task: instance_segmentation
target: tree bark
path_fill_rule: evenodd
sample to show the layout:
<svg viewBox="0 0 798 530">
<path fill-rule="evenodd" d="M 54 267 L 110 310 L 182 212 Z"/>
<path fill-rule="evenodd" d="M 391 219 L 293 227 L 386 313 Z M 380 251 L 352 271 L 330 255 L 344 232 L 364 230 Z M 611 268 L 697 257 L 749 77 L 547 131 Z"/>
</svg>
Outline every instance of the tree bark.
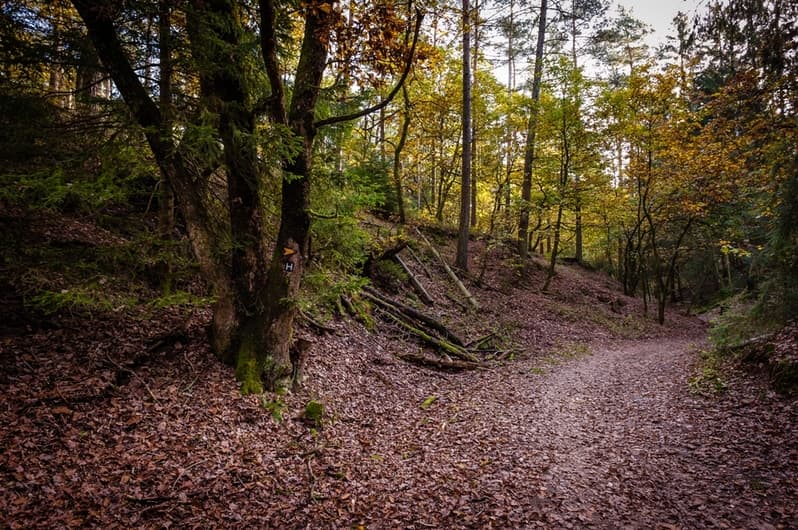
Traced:
<svg viewBox="0 0 798 530">
<path fill-rule="evenodd" d="M 203 278 L 208 282 L 215 299 L 210 335 L 213 349 L 220 358 L 229 361 L 228 348 L 236 322 L 229 267 L 218 257 L 224 254 L 216 247 L 218 227 L 204 205 L 203 186 L 210 168 L 201 161 L 192 159 L 184 152 L 183 144 L 176 145 L 170 134 L 164 134 L 164 120 L 160 110 L 147 93 L 134 70 L 113 24 L 113 10 L 104 4 L 86 0 L 74 0 L 73 4 L 87 28 L 88 35 L 100 59 L 110 75 L 137 123 L 141 126 L 164 180 L 170 182 L 174 190 L 180 212 L 185 221 L 189 239 Z"/>
<path fill-rule="evenodd" d="M 531 206 L 532 175 L 534 170 L 536 141 L 536 134 L 538 122 L 540 94 L 541 88 L 547 12 L 547 0 L 541 0 L 539 17 L 532 91 L 532 106 L 527 126 L 527 137 L 524 155 L 524 162 L 522 186 L 521 208 L 518 237 L 519 253 L 522 260 L 528 256 L 528 245 L 529 217 Z"/>
<path fill-rule="evenodd" d="M 556 261 L 559 251 L 561 232 L 561 226 L 563 210 L 562 201 L 558 206 L 557 216 L 554 228 L 554 240 L 550 258 L 550 261 L 545 282 L 542 291 L 547 291 L 554 276 L 555 272 Z"/>
<path fill-rule="evenodd" d="M 470 226 L 476 229 L 478 222 L 478 196 L 477 183 L 478 179 L 477 120 L 475 116 L 472 116 L 471 123 L 470 180 Z M 470 92 L 473 93 L 474 84 L 476 84 L 479 52 L 479 25 L 480 21 L 479 16 L 480 5 L 479 0 L 475 0 L 473 12 L 473 40 L 472 67 L 471 76 L 472 80 Z"/>
<path fill-rule="evenodd" d="M 161 123 L 160 132 L 162 136 L 171 136 L 173 127 L 172 84 L 172 50 L 171 27 L 171 14 L 168 0 L 159 0 L 158 24 L 160 73 L 159 78 L 159 100 L 161 112 Z M 169 173 L 161 172 L 161 179 L 159 183 L 159 202 L 158 235 L 161 242 L 168 242 L 173 240 L 175 227 L 175 199 L 172 184 L 167 178 Z M 172 287 L 173 266 L 169 253 L 165 252 L 160 265 L 161 291 L 165 294 L 171 293 Z"/>
<path fill-rule="evenodd" d="M 276 123 L 284 125 L 301 141 L 301 149 L 296 156 L 283 161 L 281 220 L 277 238 L 264 284 L 263 301 L 263 317 L 256 329 L 251 330 L 252 339 L 243 346 L 259 345 L 253 353 L 244 349 L 239 351 L 245 366 L 254 364 L 260 377 L 269 389 L 289 388 L 291 381 L 292 367 L 290 352 L 293 335 L 293 325 L 297 312 L 295 300 L 300 288 L 305 258 L 308 254 L 310 221 L 309 207 L 310 175 L 314 139 L 316 135 L 315 110 L 327 61 L 329 36 L 332 26 L 334 14 L 333 1 L 323 1 L 321 6 L 305 6 L 305 27 L 290 105 L 287 109 L 283 100 L 282 77 L 278 67 L 276 43 L 275 6 L 271 0 L 261 0 L 262 47 L 267 73 L 273 87 L 279 87 L 277 93 L 273 90 L 269 108 L 269 117 Z"/>
<path fill-rule="evenodd" d="M 462 70 L 462 153 L 460 211 L 457 249 L 455 265 L 463 271 L 468 271 L 468 252 L 470 221 L 470 202 L 471 146 L 471 54 L 470 45 L 471 28 L 470 17 L 470 0 L 462 0 L 463 51 Z"/>
<path fill-rule="evenodd" d="M 579 264 L 583 264 L 583 225 L 581 201 L 580 202 L 579 189 L 575 190 L 576 195 L 575 216 L 575 261 Z"/>
<path fill-rule="evenodd" d="M 402 123 L 399 139 L 394 151 L 393 170 L 393 180 L 397 203 L 400 224 L 405 224 L 406 220 L 405 203 L 404 199 L 401 154 L 407 139 L 410 123 L 410 102 L 407 88 L 403 85 L 402 89 L 403 101 L 404 105 Z"/>
</svg>

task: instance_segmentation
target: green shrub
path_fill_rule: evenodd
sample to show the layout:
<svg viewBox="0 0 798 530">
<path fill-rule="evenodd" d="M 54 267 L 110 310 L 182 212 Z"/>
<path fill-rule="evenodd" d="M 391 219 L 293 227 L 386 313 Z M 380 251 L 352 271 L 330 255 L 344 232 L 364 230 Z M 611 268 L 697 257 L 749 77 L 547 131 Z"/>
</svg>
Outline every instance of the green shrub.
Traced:
<svg viewBox="0 0 798 530">
<path fill-rule="evenodd" d="M 54 314 L 63 311 L 67 311 L 71 313 L 86 313 L 90 314 L 95 311 L 111 311 L 123 307 L 130 307 L 139 301 L 133 296 L 115 295 L 99 284 L 93 283 L 88 285 L 64 289 L 58 291 L 44 290 L 37 293 L 29 299 L 27 305 L 48 315 Z"/>
<path fill-rule="evenodd" d="M 408 281 L 408 275 L 398 263 L 390 260 L 380 260 L 373 263 L 371 269 L 372 279 L 377 283 L 392 291 L 397 292 L 404 283 Z"/>
<path fill-rule="evenodd" d="M 316 428 L 320 428 L 322 426 L 325 412 L 324 406 L 320 401 L 312 400 L 306 404 L 303 414 L 304 419 L 312 423 Z"/>
</svg>

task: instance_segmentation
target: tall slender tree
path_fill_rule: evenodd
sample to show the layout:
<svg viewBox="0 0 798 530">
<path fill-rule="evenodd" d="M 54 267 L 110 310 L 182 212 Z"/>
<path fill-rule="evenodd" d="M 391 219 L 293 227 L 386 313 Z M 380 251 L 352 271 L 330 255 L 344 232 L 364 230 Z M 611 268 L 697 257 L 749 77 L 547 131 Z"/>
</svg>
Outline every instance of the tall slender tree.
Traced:
<svg viewBox="0 0 798 530">
<path fill-rule="evenodd" d="M 529 245 L 529 218 L 531 207 L 532 178 L 534 170 L 536 142 L 536 136 L 538 124 L 540 98 L 543 70 L 543 59 L 545 43 L 548 4 L 547 0 L 541 0 L 538 18 L 538 28 L 532 87 L 532 99 L 530 113 L 527 123 L 527 135 L 524 153 L 524 159 L 523 176 L 521 192 L 521 206 L 518 235 L 518 249 L 522 260 L 527 257 Z"/>
<path fill-rule="evenodd" d="M 462 121 L 462 153 L 460 208 L 458 240 L 455 266 L 465 271 L 468 270 L 470 216 L 471 188 L 471 136 L 472 132 L 471 126 L 471 12 L 469 0 L 462 0 L 462 25 L 463 29 L 462 46 Z"/>
</svg>

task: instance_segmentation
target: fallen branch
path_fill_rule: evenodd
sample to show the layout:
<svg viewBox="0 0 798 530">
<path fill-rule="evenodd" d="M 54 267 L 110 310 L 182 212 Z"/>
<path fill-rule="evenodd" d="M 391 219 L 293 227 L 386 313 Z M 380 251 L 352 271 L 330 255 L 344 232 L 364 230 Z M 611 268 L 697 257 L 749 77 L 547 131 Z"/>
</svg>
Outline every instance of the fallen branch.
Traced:
<svg viewBox="0 0 798 530">
<path fill-rule="evenodd" d="M 396 356 L 406 361 L 423 366 L 431 366 L 439 369 L 462 370 L 472 370 L 481 368 L 481 364 L 477 362 L 458 360 L 435 359 L 418 354 L 410 353 L 401 353 Z"/>
<path fill-rule="evenodd" d="M 772 342 L 776 335 L 776 333 L 768 333 L 748 339 L 736 344 L 724 346 L 724 349 L 731 352 L 738 352 L 747 350 L 751 348 L 758 348 Z"/>
<path fill-rule="evenodd" d="M 416 262 L 421 266 L 424 271 L 425 275 L 430 279 L 433 277 L 431 272 L 427 266 L 417 255 L 413 250 L 411 246 L 408 245 L 406 248 L 407 251 Z"/>
<path fill-rule="evenodd" d="M 408 267 L 404 261 L 397 254 L 392 257 L 401 267 L 408 276 L 414 289 L 421 299 L 426 305 L 433 305 L 434 301 L 427 291 Z"/>
<path fill-rule="evenodd" d="M 479 308 L 479 304 L 470 292 L 465 286 L 459 278 L 452 270 L 437 250 L 422 233 L 421 231 L 416 228 L 416 231 L 432 252 L 438 259 L 441 263 L 449 276 L 461 292 L 466 298 L 469 304 L 473 309 L 478 310 Z"/>
<path fill-rule="evenodd" d="M 356 320 L 368 328 L 374 325 L 367 313 L 357 308 L 352 300 L 347 296 L 341 294 L 340 300 L 342 305 L 346 312 Z"/>
<path fill-rule="evenodd" d="M 370 300 L 384 309 L 390 310 L 399 313 L 412 320 L 416 321 L 441 334 L 444 338 L 460 347 L 464 347 L 465 345 L 463 340 L 437 320 L 407 305 L 400 302 L 388 299 L 376 290 L 369 287 L 364 287 L 363 291 L 363 295 Z"/>
<path fill-rule="evenodd" d="M 414 326 L 398 315 L 387 309 L 382 309 L 381 312 L 389 319 L 424 342 L 442 351 L 451 356 L 475 363 L 479 363 L 478 359 L 475 355 L 456 345 L 444 339 L 438 338 Z"/>
<path fill-rule="evenodd" d="M 466 344 L 465 343 L 465 347 L 472 349 L 480 349 L 480 347 L 488 342 L 492 339 L 497 336 L 497 332 L 494 331 L 480 338 L 474 340 Z"/>
</svg>

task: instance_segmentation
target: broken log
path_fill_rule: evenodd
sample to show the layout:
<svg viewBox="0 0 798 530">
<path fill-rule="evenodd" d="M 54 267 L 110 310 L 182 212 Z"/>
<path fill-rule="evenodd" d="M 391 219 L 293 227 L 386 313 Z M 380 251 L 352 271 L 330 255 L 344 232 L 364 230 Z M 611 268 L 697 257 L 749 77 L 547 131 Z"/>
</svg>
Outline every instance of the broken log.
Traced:
<svg viewBox="0 0 798 530">
<path fill-rule="evenodd" d="M 466 298 L 469 304 L 473 309 L 478 310 L 479 308 L 479 304 L 473 296 L 443 258 L 438 251 L 424 235 L 421 231 L 416 228 L 416 231 L 424 241 L 428 247 L 441 263 L 449 276 L 461 292 Z"/>
<path fill-rule="evenodd" d="M 422 366 L 430 366 L 440 369 L 463 370 L 473 370 L 481 367 L 481 363 L 467 361 L 457 360 L 434 359 L 423 355 L 411 353 L 401 353 L 396 356 L 406 361 Z"/>
<path fill-rule="evenodd" d="M 414 289 L 421 299 L 426 305 L 433 305 L 434 301 L 427 291 L 408 267 L 404 261 L 400 258 L 398 254 L 394 254 L 393 258 L 401 267 L 408 276 Z"/>
</svg>

